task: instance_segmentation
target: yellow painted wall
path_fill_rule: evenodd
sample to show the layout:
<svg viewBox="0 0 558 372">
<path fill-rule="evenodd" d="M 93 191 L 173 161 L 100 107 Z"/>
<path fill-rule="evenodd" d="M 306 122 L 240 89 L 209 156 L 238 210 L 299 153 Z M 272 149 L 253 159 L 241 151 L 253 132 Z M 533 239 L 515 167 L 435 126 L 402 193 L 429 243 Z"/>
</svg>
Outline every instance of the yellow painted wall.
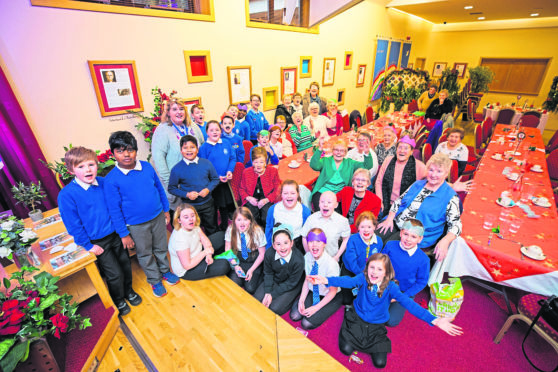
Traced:
<svg viewBox="0 0 558 372">
<path fill-rule="evenodd" d="M 140 158 L 147 157 L 147 147 L 133 127 L 136 120 L 124 116 L 101 118 L 86 60 L 135 60 L 146 113 L 153 110 L 153 101 L 149 91 L 156 85 L 167 92 L 175 88 L 181 97 L 201 97 L 209 119 L 219 117 L 229 104 L 226 66 L 252 65 L 253 92 L 262 94 L 262 87 L 280 86 L 280 67 L 298 66 L 301 55 L 313 55 L 312 78 L 299 79 L 298 86 L 302 93 L 313 80 L 322 81 L 323 57 L 337 57 L 335 86 L 322 88 L 321 94 L 327 97 L 336 97 L 337 89 L 346 88 L 345 108 L 363 110 L 367 103 L 377 34 L 401 38 L 411 35 L 413 42 L 411 61 L 417 53 L 425 54 L 431 25 L 402 14 L 388 11 L 375 0 L 366 0 L 321 25 L 319 35 L 252 28 L 245 27 L 244 0 L 215 0 L 215 23 L 58 9 L 31 6 L 28 1 L 0 1 L 0 64 L 8 76 L 48 161 L 63 156 L 63 146 L 69 143 L 105 150 L 110 132 L 117 130 L 130 130 L 136 134 L 140 143 Z M 187 82 L 182 50 L 211 50 L 214 82 L 191 84 Z M 356 88 L 357 64 L 367 63 L 365 87 Z M 342 63 L 344 51 L 354 51 L 353 70 L 343 70 Z M 272 119 L 273 110 L 265 113 Z"/>
</svg>

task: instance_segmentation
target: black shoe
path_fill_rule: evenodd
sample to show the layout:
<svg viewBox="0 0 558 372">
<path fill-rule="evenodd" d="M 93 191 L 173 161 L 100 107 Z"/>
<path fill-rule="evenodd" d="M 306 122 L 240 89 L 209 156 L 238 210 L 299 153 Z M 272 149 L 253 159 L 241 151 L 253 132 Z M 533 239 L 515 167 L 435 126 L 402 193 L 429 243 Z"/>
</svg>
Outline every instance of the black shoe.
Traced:
<svg viewBox="0 0 558 372">
<path fill-rule="evenodd" d="M 142 301 L 142 299 L 135 291 L 131 290 L 131 292 L 127 295 L 126 296 L 126 300 L 133 306 L 138 306 Z"/>
<path fill-rule="evenodd" d="M 118 310 L 120 315 L 122 316 L 126 315 L 131 312 L 131 309 L 127 303 L 123 300 L 120 300 L 122 301 L 115 304 Z"/>
</svg>

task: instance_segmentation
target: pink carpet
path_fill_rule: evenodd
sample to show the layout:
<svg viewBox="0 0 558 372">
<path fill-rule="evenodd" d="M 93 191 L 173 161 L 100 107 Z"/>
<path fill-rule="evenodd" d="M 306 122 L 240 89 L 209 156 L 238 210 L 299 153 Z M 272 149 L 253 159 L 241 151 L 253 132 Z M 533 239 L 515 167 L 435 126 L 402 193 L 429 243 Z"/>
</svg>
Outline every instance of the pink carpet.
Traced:
<svg viewBox="0 0 558 372">
<path fill-rule="evenodd" d="M 507 318 L 507 314 L 492 300 L 482 288 L 466 282 L 464 286 L 465 294 L 464 302 L 455 322 L 464 329 L 464 336 L 452 337 L 435 327 L 429 326 L 407 312 L 402 322 L 396 328 L 388 328 L 388 335 L 392 342 L 392 353 L 388 355 L 387 371 L 529 371 L 534 370 L 525 359 L 521 350 L 521 343 L 528 327 L 522 322 L 515 322 L 498 345 L 491 342 Z M 337 341 L 343 317 L 343 307 L 317 329 L 309 331 L 308 338 L 318 345 L 351 371 L 366 371 L 374 368 L 369 355 L 360 352 L 356 354 L 365 362 L 361 365 L 355 364 L 339 351 Z M 540 369 L 551 370 L 558 364 L 558 355 L 553 348 L 535 333 L 531 333 L 526 343 L 526 351 L 531 359 Z M 416 300 L 421 306 L 426 307 L 427 291 L 425 290 L 417 295 Z M 294 327 L 300 326 L 300 322 L 291 322 L 288 313 L 282 317 Z"/>
</svg>

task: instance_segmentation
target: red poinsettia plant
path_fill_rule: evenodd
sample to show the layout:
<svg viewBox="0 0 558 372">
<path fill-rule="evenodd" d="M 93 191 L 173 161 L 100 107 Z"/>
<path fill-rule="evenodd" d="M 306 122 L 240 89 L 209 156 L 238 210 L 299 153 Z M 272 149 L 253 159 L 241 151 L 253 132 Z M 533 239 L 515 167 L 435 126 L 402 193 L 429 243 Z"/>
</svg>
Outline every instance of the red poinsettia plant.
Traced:
<svg viewBox="0 0 558 372">
<path fill-rule="evenodd" d="M 30 267 L 22 267 L 21 271 L 13 273 L 10 279 L 5 278 L 0 296 L 1 309 L 0 318 L 0 367 L 5 372 L 12 372 L 20 361 L 25 361 L 28 355 L 30 342 L 50 334 L 59 339 L 62 333 L 66 333 L 76 328 L 82 329 L 91 326 L 90 319 L 77 314 L 78 303 L 71 303 L 72 296 L 67 294 L 61 294 L 56 284 L 59 279 L 46 272 L 40 272 L 31 279 L 27 279 L 38 268 Z M 17 282 L 15 286 L 11 284 Z"/>
<path fill-rule="evenodd" d="M 96 150 L 97 157 L 98 163 L 98 167 L 97 174 L 100 176 L 104 176 L 114 167 L 115 163 L 115 159 L 110 149 L 107 149 L 105 152 L 101 153 L 100 150 Z M 40 160 L 47 168 L 52 170 L 54 173 L 59 175 L 62 180 L 69 182 L 73 177 L 73 175 L 69 173 L 63 158 L 61 158 L 60 161 L 56 161 L 47 163 L 42 160 Z M 74 146 L 70 142 L 69 146 L 64 146 L 63 148 L 65 152 L 66 152 Z"/>
</svg>

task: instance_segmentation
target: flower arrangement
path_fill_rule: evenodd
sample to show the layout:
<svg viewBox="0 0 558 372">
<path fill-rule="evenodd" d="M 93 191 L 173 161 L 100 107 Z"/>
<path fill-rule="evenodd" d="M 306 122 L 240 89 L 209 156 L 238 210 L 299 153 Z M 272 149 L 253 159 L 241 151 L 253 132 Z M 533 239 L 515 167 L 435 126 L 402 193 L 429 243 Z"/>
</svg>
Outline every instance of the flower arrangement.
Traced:
<svg viewBox="0 0 558 372">
<path fill-rule="evenodd" d="M 172 99 L 178 92 L 174 90 L 168 95 L 161 90 L 157 86 L 151 90 L 151 93 L 154 97 L 154 110 L 148 117 L 138 112 L 127 111 L 141 120 L 135 126 L 142 134 L 146 142 L 151 143 L 154 131 L 161 121 L 167 119 L 163 117 L 165 101 Z"/>
<path fill-rule="evenodd" d="M 0 220 L 0 257 L 4 258 L 13 259 L 13 253 L 19 250 L 26 249 L 38 239 L 38 235 L 30 229 L 26 229 L 23 223 L 14 216 L 11 216 L 4 219 Z"/>
<path fill-rule="evenodd" d="M 558 76 L 553 77 L 553 81 L 549 92 L 547 98 L 543 103 L 543 108 L 548 111 L 553 112 L 558 112 Z"/>
<path fill-rule="evenodd" d="M 381 102 L 380 107 L 380 111 L 385 112 L 389 111 L 391 103 L 394 103 L 394 111 L 400 111 L 403 106 L 418 98 L 422 92 L 427 89 L 429 78 L 428 72 L 409 69 L 402 69 L 404 70 L 393 71 L 386 76 L 385 83 L 382 90 Z"/>
<path fill-rule="evenodd" d="M 115 165 L 115 159 L 110 149 L 108 149 L 102 153 L 98 150 L 95 151 L 97 155 L 98 165 L 97 175 L 102 176 L 106 175 Z M 40 160 L 47 168 L 51 170 L 56 174 L 64 181 L 68 181 L 72 179 L 73 175 L 69 173 L 64 161 L 64 158 L 62 158 L 58 161 L 50 162 L 48 163 Z M 74 146 L 70 143 L 69 146 L 64 146 L 64 152 L 66 152 Z"/>
<path fill-rule="evenodd" d="M 90 319 L 77 314 L 78 303 L 71 303 L 72 295 L 62 294 L 56 284 L 59 279 L 46 272 L 42 272 L 34 276 L 33 280 L 26 280 L 27 275 L 39 269 L 31 267 L 23 267 L 20 271 L 13 273 L 9 281 L 6 277 L 3 281 L 6 293 L 0 292 L 1 311 L 0 316 L 0 366 L 4 372 L 12 372 L 20 361 L 25 361 L 29 353 L 29 345 L 35 340 L 50 334 L 59 339 L 62 333 L 66 333 L 76 328 L 82 330 L 92 325 Z M 19 284 L 12 288 L 12 284 L 14 280 Z"/>
</svg>

